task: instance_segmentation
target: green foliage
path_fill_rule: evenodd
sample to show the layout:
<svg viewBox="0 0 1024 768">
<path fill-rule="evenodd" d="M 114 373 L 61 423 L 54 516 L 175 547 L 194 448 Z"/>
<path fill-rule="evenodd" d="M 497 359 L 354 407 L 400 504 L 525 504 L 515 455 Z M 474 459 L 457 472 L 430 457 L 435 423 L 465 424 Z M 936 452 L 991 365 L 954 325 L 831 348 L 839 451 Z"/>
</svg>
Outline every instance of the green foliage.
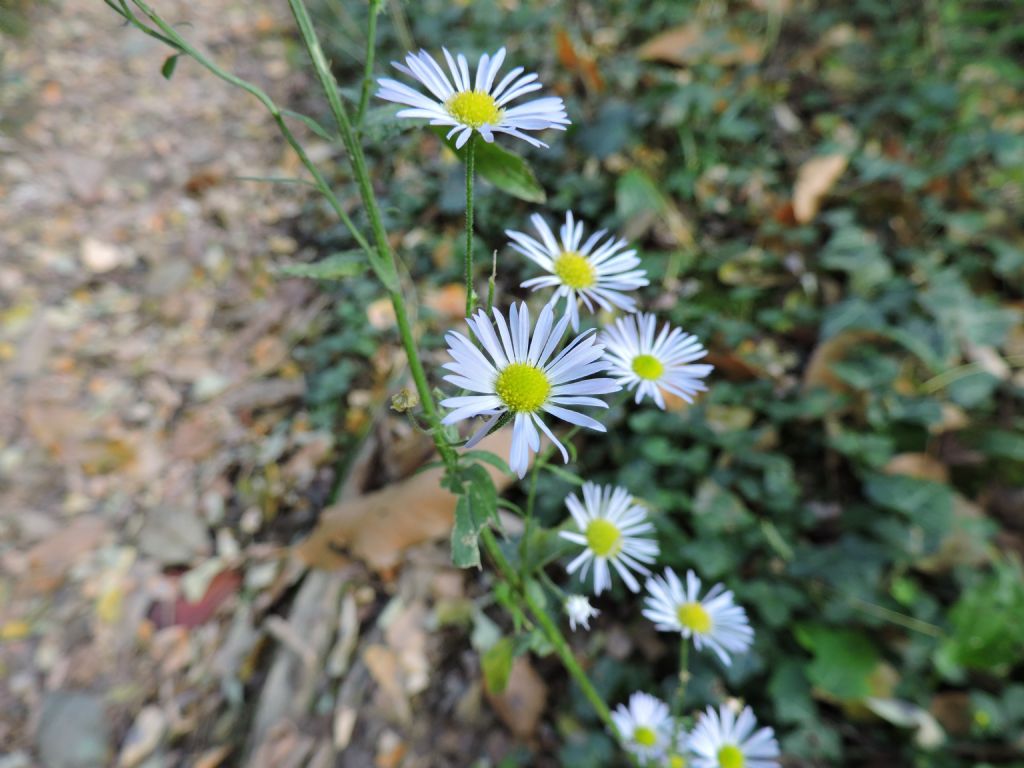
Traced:
<svg viewBox="0 0 1024 768">
<path fill-rule="evenodd" d="M 451 538 L 453 564 L 461 568 L 480 567 L 479 535 L 482 528 L 497 517 L 497 491 L 487 471 L 480 464 L 472 464 L 463 468 L 460 479 L 464 489 L 458 498 Z"/>
<path fill-rule="evenodd" d="M 828 696 L 841 701 L 857 701 L 872 695 L 870 677 L 881 660 L 878 652 L 866 637 L 855 631 L 834 628 L 818 624 L 797 625 L 794 631 L 797 640 L 814 655 L 805 671 L 812 685 Z"/>
<path fill-rule="evenodd" d="M 547 199 L 543 188 L 538 182 L 532 169 L 521 157 L 505 149 L 496 142 L 490 143 L 477 139 L 474 160 L 476 172 L 500 190 L 519 199 L 534 203 L 543 203 Z M 448 130 L 443 128 L 435 128 L 435 132 L 458 157 L 464 161 L 468 149 L 465 145 L 461 148 L 456 149 L 454 140 L 446 138 Z"/>
<path fill-rule="evenodd" d="M 515 642 L 513 638 L 505 637 L 498 641 L 482 654 L 481 663 L 485 684 L 489 692 L 496 694 L 502 693 L 507 687 L 513 661 L 515 657 Z"/>
<path fill-rule="evenodd" d="M 628 486 L 653 510 L 665 565 L 725 581 L 750 612 L 758 636 L 752 657 L 728 670 L 704 664 L 688 690 L 694 705 L 719 701 L 723 690 L 743 698 L 778 731 L 790 765 L 969 766 L 995 742 L 1012 743 L 1024 725 L 1020 676 L 1021 573 L 992 552 L 1020 541 L 1019 488 L 1024 486 L 1022 354 L 1024 142 L 1018 129 L 1024 74 L 1019 55 L 1019 30 L 1008 4 L 937 0 L 927 10 L 872 0 L 796 2 L 780 17 L 740 2 L 715 15 L 695 0 L 632 5 L 423 1 L 408 18 L 417 46 L 481 52 L 508 43 L 510 63 L 532 65 L 566 100 L 573 127 L 542 153 L 505 141 L 533 170 L 523 194 L 480 193 L 476 221 L 480 253 L 498 249 L 498 305 L 526 295 L 517 286 L 537 271 L 504 247 L 506 228 L 522 229 L 546 189 L 549 221 L 569 207 L 589 223 L 621 233 L 637 246 L 653 283 L 640 301 L 701 338 L 715 356 L 710 391 L 693 406 L 662 413 L 650 405 L 611 408 L 601 440 L 578 439 L 575 465 L 539 478 L 537 521 L 555 527 L 566 517 L 562 501 L 579 477 Z M 365 130 L 383 140 L 378 152 L 403 180 L 386 188 L 395 231 L 427 232 L 403 254 L 413 274 L 429 276 L 424 286 L 459 279 L 462 165 L 397 135 L 387 106 L 370 111 Z M 676 654 L 649 638 L 644 620 L 606 610 L 601 620 L 644 639 L 642 653 L 610 659 L 602 632 L 590 635 L 596 659 L 590 672 L 603 696 L 615 703 L 637 689 L 670 691 Z M 612 766 L 616 754 L 575 691 L 556 702 L 562 765 Z M 792 216 L 793 186 L 806 159 L 840 153 L 850 162 L 809 221 Z M 700 48 L 685 66 L 637 58 L 636 51 L 656 34 L 699 20 L 705 26 Z M 594 55 L 602 85 L 554 59 L 551 27 L 564 26 L 581 53 Z M 935 710 L 943 730 L 966 719 L 956 750 L 932 752 L 921 713 Z M 528 548 L 535 566 L 565 558 L 554 530 L 536 526 Z M 381 62 L 405 52 L 383 16 Z M 941 709 L 952 694 L 971 708 L 950 719 Z M 339 33 L 335 61 L 349 61 L 354 41 Z M 722 57 L 747 43 L 762 54 L 749 60 Z M 325 253 L 352 246 L 336 232 L 323 240 Z M 463 523 L 471 538 L 478 519 L 464 508 Z"/>
<path fill-rule="evenodd" d="M 1006 670 L 1024 659 L 1024 622 L 1020 621 L 1024 613 L 1024 576 L 1019 561 L 996 563 L 994 572 L 965 591 L 950 611 L 951 632 L 940 650 L 944 657 L 956 664 L 967 668 L 994 671 Z"/>
</svg>

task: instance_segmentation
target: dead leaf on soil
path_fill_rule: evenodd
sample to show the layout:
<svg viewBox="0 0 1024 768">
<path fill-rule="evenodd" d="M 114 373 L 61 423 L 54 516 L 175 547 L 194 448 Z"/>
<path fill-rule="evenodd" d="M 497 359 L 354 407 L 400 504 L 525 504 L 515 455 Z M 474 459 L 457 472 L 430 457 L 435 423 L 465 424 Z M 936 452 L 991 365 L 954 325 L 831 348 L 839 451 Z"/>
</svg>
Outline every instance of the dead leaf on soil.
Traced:
<svg viewBox="0 0 1024 768">
<path fill-rule="evenodd" d="M 666 30 L 646 42 L 638 51 L 638 58 L 645 60 L 656 60 L 687 67 L 706 59 L 722 66 L 757 63 L 763 56 L 763 48 L 759 42 L 745 37 L 739 31 L 731 29 L 721 34 L 713 34 L 702 23 L 694 21 Z"/>
<path fill-rule="evenodd" d="M 892 457 L 882 470 L 886 473 L 891 474 L 906 475 L 911 477 L 943 483 L 947 483 L 949 479 L 948 468 L 940 461 L 926 453 L 902 453 Z"/>
<path fill-rule="evenodd" d="M 379 572 L 398 565 L 404 551 L 414 545 L 448 536 L 453 522 L 455 496 L 439 485 L 444 469 L 432 468 L 372 493 L 334 505 L 324 510 L 313 533 L 295 549 L 298 556 L 311 567 L 332 569 L 345 564 L 346 560 L 337 550 L 344 549 Z M 511 429 L 502 429 L 483 440 L 477 448 L 503 456 L 507 456 L 511 443 Z M 500 491 L 511 483 L 511 479 L 489 465 L 484 465 Z"/>
<path fill-rule="evenodd" d="M 18 586 L 31 593 L 48 592 L 60 586 L 69 571 L 85 556 L 99 546 L 107 533 L 107 527 L 101 519 L 94 517 L 84 517 L 74 521 L 34 546 L 24 556 L 24 563 L 27 571 L 24 578 L 19 580 Z"/>
<path fill-rule="evenodd" d="M 817 215 L 824 199 L 842 175 L 848 164 L 848 157 L 843 154 L 832 154 L 813 157 L 805 162 L 798 171 L 793 196 L 793 213 L 797 222 L 803 224 L 811 222 Z"/>
<path fill-rule="evenodd" d="M 885 338 L 876 332 L 864 330 L 850 330 L 841 332 L 820 343 L 814 350 L 806 366 L 803 377 L 803 386 L 805 390 L 815 387 L 823 387 L 837 393 L 850 392 L 850 387 L 831 371 L 832 364 L 843 360 L 852 349 L 863 344 L 877 341 Z"/>
<path fill-rule="evenodd" d="M 588 53 L 579 51 L 564 28 L 559 28 L 556 32 L 556 47 L 559 60 L 565 69 L 577 73 L 590 93 L 599 93 L 604 90 L 605 84 L 594 57 Z"/>
<path fill-rule="evenodd" d="M 547 685 L 534 668 L 526 656 L 519 656 L 514 661 L 511 668 L 507 688 L 500 694 L 485 693 L 495 711 L 508 728 L 518 737 L 525 738 L 533 734 L 546 706 L 547 694 Z"/>
</svg>

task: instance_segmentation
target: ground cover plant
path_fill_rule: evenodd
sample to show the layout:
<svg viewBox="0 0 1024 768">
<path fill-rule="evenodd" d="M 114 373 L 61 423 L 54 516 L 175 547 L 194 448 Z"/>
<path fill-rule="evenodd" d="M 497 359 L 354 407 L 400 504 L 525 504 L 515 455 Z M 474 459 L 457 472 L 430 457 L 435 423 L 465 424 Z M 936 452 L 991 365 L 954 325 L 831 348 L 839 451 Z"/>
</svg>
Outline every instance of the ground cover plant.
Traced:
<svg viewBox="0 0 1024 768">
<path fill-rule="evenodd" d="M 304 5 L 291 3 L 352 164 L 364 207 L 349 214 L 321 173 L 314 181 L 350 228 L 319 236 L 326 250 L 362 246 L 393 307 L 419 396 L 396 405 L 438 440 L 451 490 L 460 494 L 452 545 L 456 564 L 477 565 L 479 536 L 503 578 L 494 594 L 519 629 L 483 651 L 484 675 L 498 688 L 519 652 L 556 653 L 579 686 L 562 704 L 584 728 L 567 728 L 559 756 L 564 764 L 615 764 L 608 735 L 623 741 L 635 760 L 657 763 L 679 757 L 726 768 L 776 759 L 771 734 L 732 737 L 728 696 L 739 696 L 777 730 L 784 758 L 794 764 L 1015 764 L 1024 689 L 1011 682 L 1023 659 L 1018 616 L 1024 600 L 1019 560 L 1022 469 L 1021 394 L 1022 161 L 1019 38 L 999 7 L 939 1 L 920 14 L 878 4 L 748 7 L 657 5 L 638 19 L 622 8 L 423 4 L 381 24 L 382 50 L 440 46 L 494 52 L 497 34 L 522 39 L 515 61 L 532 60 L 563 96 L 572 127 L 548 109 L 549 150 L 525 152 L 529 166 L 484 145 L 489 103 L 448 110 L 480 134 L 450 136 L 470 173 L 446 154 L 442 137 L 422 130 L 416 143 L 398 131 L 395 109 L 370 105 L 376 69 L 345 69 L 355 50 L 342 32 L 324 35 L 341 76 L 365 77 L 362 86 L 338 93 Z M 650 348 L 635 349 L 621 382 L 637 394 L 608 408 L 601 437 L 575 435 L 569 471 L 552 462 L 547 449 L 524 487 L 503 502 L 526 518 L 523 532 L 503 548 L 491 530 L 499 499 L 487 472 L 452 449 L 462 438 L 431 408 L 441 375 L 417 364 L 422 346 L 431 365 L 449 361 L 440 338 L 412 339 L 401 275 L 383 227 L 430 221 L 400 266 L 426 287 L 468 275 L 495 322 L 541 326 L 539 347 L 581 325 L 575 294 L 596 284 L 586 265 L 550 263 L 564 290 L 557 314 L 521 309 L 545 256 L 524 239 L 528 215 L 543 206 L 618 233 L 636 246 L 642 271 L 625 284 L 637 305 L 594 302 L 610 348 L 629 348 L 630 327 L 612 324 L 609 309 L 646 308 L 659 316 L 634 320 L 633 334 L 669 323 L 700 338 L 711 354 L 687 359 L 690 387 L 651 388 L 669 365 Z M 544 535 L 566 519 L 565 501 L 585 480 L 627 488 L 642 503 L 659 543 L 657 573 L 644 614 L 666 627 L 659 599 L 675 607 L 684 650 L 707 627 L 697 592 L 673 598 L 691 568 L 708 582 L 724 581 L 755 627 L 751 652 L 724 663 L 683 664 L 656 639 L 648 652 L 613 660 L 591 648 L 585 675 L 553 617 L 554 598 L 584 565 L 574 561 L 549 584 L 542 568 L 562 554 L 558 541 L 588 546 L 594 560 L 619 551 L 575 521 L 584 539 Z M 515 380 L 497 380 L 487 402 L 448 402 L 450 407 L 516 413 L 510 467 L 522 478 L 538 443 L 527 421 L 560 383 L 536 356 L 519 347 Z M 340 304 L 379 294 L 348 253 L 300 269 L 324 281 L 351 274 L 335 291 Z M 624 567 L 599 618 L 643 634 L 643 618 Z M 366 338 L 359 333 L 330 350 L 321 384 L 335 396 Z M 141 2 L 111 5 L 188 54 L 184 35 Z M 317 121 L 285 115 L 258 92 L 296 146 L 291 123 L 331 136 Z M 666 731 L 667 708 L 635 690 L 679 701 L 674 715 L 711 710 Z M 599 372 L 585 331 L 576 343 L 581 380 Z M 475 339 L 448 336 L 454 360 L 465 367 Z M 367 155 L 405 184 L 370 183 Z M 566 398 L 612 394 L 602 376 Z M 588 255 L 569 219 L 564 254 Z M 337 404 L 322 390 L 320 419 L 335 421 Z M 491 320 L 477 314 L 472 336 L 485 345 Z M 593 611 L 573 600 L 572 623 L 587 624 Z M 370 29 L 370 17 L 344 10 L 353 30 Z M 602 594 L 610 579 L 594 562 L 594 592 Z M 316 14 L 323 30 L 340 9 L 327 5 Z M 456 385 L 481 384 L 462 370 Z M 505 237 L 536 258 L 519 258 Z M 353 233 L 372 229 L 373 247 Z M 555 23 L 555 43 L 538 33 Z M 707 378 L 707 394 L 686 407 Z M 472 191 L 474 160 L 483 184 Z"/>
</svg>

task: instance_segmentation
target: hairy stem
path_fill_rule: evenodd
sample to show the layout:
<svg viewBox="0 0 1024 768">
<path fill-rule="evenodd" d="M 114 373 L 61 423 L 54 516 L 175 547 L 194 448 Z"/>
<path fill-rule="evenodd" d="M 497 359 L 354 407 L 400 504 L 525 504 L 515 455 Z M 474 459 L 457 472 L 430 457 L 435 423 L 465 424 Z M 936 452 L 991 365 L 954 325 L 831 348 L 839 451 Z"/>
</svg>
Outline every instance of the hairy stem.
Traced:
<svg viewBox="0 0 1024 768">
<path fill-rule="evenodd" d="M 339 93 L 338 85 L 323 53 L 307 10 L 302 0 L 289 0 L 289 4 L 338 128 L 343 143 L 348 153 L 351 164 L 369 220 L 379 258 L 388 265 L 396 280 L 388 286 L 390 299 L 395 310 L 399 332 L 425 416 L 431 428 L 431 433 L 442 459 L 449 470 L 453 472 L 457 464 L 457 455 L 445 438 L 441 421 L 416 345 L 402 292 L 397 283 L 397 262 L 387 236 L 362 149 Z"/>
<path fill-rule="evenodd" d="M 377 25 L 377 19 L 380 9 L 381 0 L 370 0 L 368 12 L 369 16 L 367 30 L 367 37 L 364 70 L 359 103 L 356 115 L 356 125 L 361 126 L 364 118 L 372 85 L 376 43 Z"/>
<path fill-rule="evenodd" d="M 475 131 L 468 141 L 466 157 L 466 195 L 465 228 L 466 232 L 465 259 L 466 318 L 472 314 L 475 301 L 475 297 L 473 285 L 473 257 L 474 197 L 475 152 L 477 137 Z"/>
</svg>

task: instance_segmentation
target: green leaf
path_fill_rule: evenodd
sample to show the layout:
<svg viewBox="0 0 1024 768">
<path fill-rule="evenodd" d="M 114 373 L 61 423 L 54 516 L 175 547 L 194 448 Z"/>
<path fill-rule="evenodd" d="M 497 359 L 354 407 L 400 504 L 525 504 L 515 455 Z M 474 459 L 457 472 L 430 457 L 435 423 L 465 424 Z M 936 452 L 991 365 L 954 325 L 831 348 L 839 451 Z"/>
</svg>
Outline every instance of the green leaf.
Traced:
<svg viewBox="0 0 1024 768">
<path fill-rule="evenodd" d="M 172 78 L 176 68 L 180 54 L 174 54 L 167 57 L 164 61 L 161 67 L 161 73 L 164 78 L 168 80 Z"/>
<path fill-rule="evenodd" d="M 332 134 L 311 117 L 293 110 L 287 109 L 282 109 L 281 113 L 298 120 L 308 127 L 314 133 L 321 138 L 329 142 L 336 142 L 339 138 Z"/>
<path fill-rule="evenodd" d="M 310 263 L 297 263 L 285 265 L 278 268 L 277 272 L 282 276 L 308 278 L 322 280 L 340 280 L 357 276 L 365 272 L 367 265 L 363 253 L 359 251 L 347 251 L 333 254 L 321 260 Z"/>
<path fill-rule="evenodd" d="M 869 679 L 881 660 L 878 651 L 867 637 L 853 630 L 838 629 L 818 624 L 802 624 L 795 628 L 796 640 L 813 654 L 813 661 L 805 668 L 811 684 L 820 691 L 840 701 L 856 701 L 864 699 L 873 693 Z"/>
<path fill-rule="evenodd" d="M 489 648 L 481 657 L 481 665 L 486 688 L 491 694 L 500 694 L 506 689 L 511 669 L 515 656 L 515 644 L 512 638 L 504 637 Z"/>
<path fill-rule="evenodd" d="M 617 180 L 615 193 L 617 214 L 623 219 L 630 219 L 641 216 L 649 216 L 663 212 L 667 205 L 666 199 L 655 183 L 644 171 L 635 168 L 628 171 Z"/>
<path fill-rule="evenodd" d="M 546 201 L 546 195 L 528 164 L 520 157 L 502 148 L 496 143 L 477 140 L 475 150 L 475 168 L 477 173 L 503 192 L 527 202 L 542 203 Z M 456 150 L 454 140 L 446 139 L 447 129 L 435 126 L 434 131 L 461 160 L 465 161 L 467 149 L 466 145 Z"/>
<path fill-rule="evenodd" d="M 505 474 L 511 474 L 511 471 L 506 461 L 492 452 L 476 449 L 463 452 L 463 459 L 471 459 L 484 462 L 494 467 Z"/>
<path fill-rule="evenodd" d="M 996 572 L 966 591 L 950 611 L 951 634 L 941 650 L 962 667 L 986 670 L 1004 669 L 1024 659 L 1024 623 L 1019 619 L 1024 613 L 1024 575 L 1019 564 L 1013 561 L 996 565 Z"/>
<path fill-rule="evenodd" d="M 455 518 L 451 540 L 453 563 L 460 568 L 480 567 L 479 536 L 480 530 L 491 520 L 497 518 L 497 492 L 492 480 L 483 465 L 475 464 L 464 469 L 462 473 L 464 484 L 456 505 Z"/>
</svg>

